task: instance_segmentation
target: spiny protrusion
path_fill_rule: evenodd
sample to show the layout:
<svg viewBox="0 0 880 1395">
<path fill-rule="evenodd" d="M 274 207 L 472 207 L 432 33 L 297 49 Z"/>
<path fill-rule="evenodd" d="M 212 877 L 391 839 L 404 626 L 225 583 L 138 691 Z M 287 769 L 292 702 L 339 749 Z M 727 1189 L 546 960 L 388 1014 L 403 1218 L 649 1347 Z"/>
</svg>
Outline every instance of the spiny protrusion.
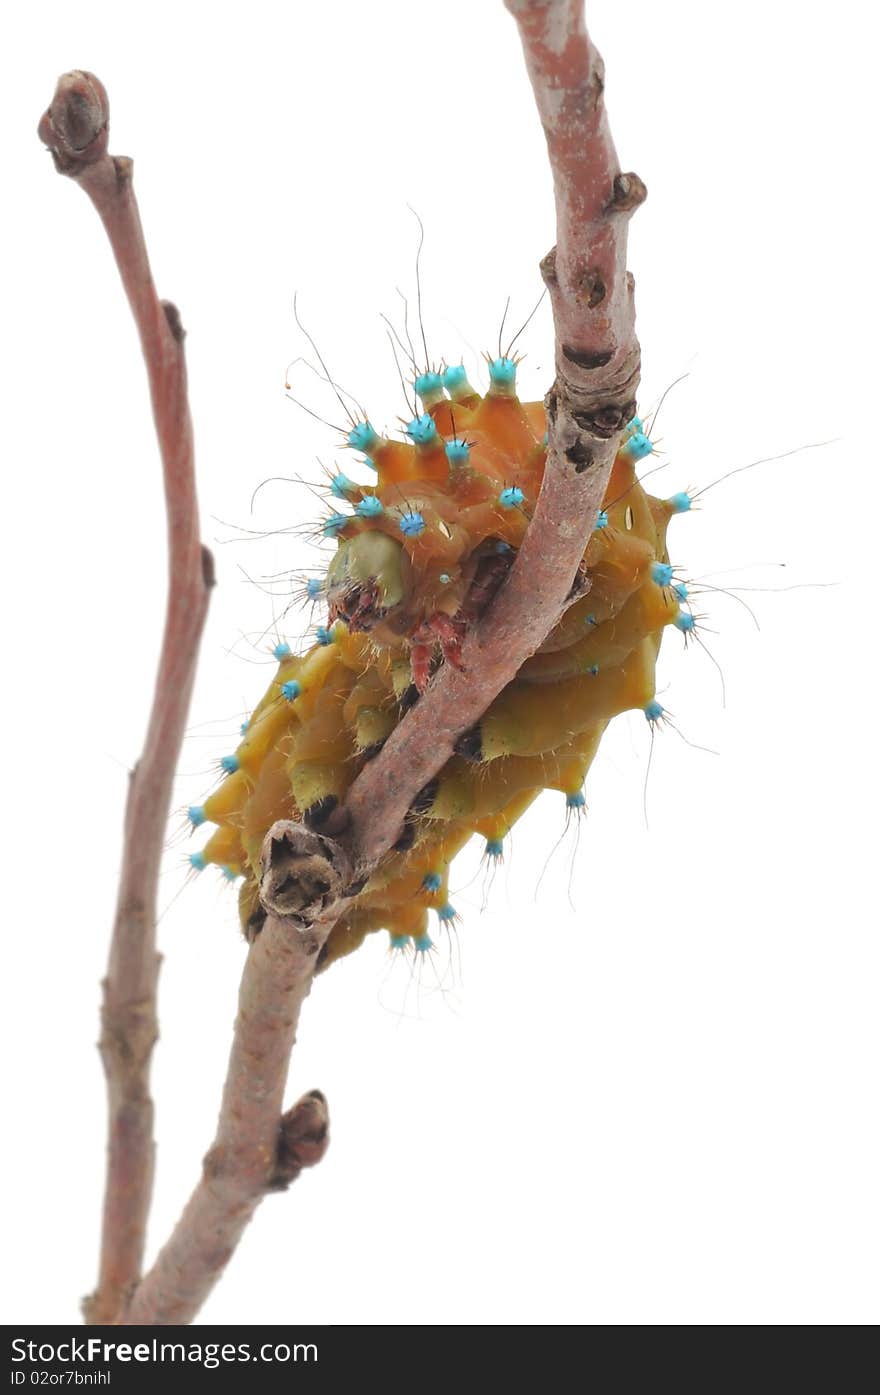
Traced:
<svg viewBox="0 0 880 1395">
<path fill-rule="evenodd" d="M 471 448 L 467 441 L 453 437 L 446 442 L 445 447 L 446 458 L 451 467 L 459 468 L 467 464 L 470 458 Z"/>
<path fill-rule="evenodd" d="M 463 364 L 447 366 L 443 376 L 443 385 L 454 403 L 463 403 L 478 396 L 475 390 L 468 380 L 467 372 Z"/>
<path fill-rule="evenodd" d="M 355 507 L 355 511 L 356 515 L 362 518 L 370 519 L 378 517 L 384 513 L 384 507 L 380 499 L 375 495 L 365 495 Z"/>
<path fill-rule="evenodd" d="M 426 410 L 444 399 L 444 375 L 433 371 L 429 370 L 419 375 L 414 379 L 414 389 Z"/>
<path fill-rule="evenodd" d="M 348 500 L 358 491 L 359 487 L 347 476 L 343 472 L 339 472 L 331 479 L 331 491 L 334 496 L 340 499 Z"/>
<path fill-rule="evenodd" d="M 366 420 L 353 426 L 346 436 L 350 446 L 370 457 L 380 446 L 382 439 L 370 422 Z"/>
<path fill-rule="evenodd" d="M 425 521 L 423 515 L 417 510 L 408 511 L 401 515 L 399 522 L 400 531 L 408 538 L 417 537 L 425 530 Z"/>
<path fill-rule="evenodd" d="M 626 425 L 626 435 L 622 449 L 629 458 L 636 461 L 640 460 L 651 454 L 653 450 L 653 444 L 644 429 L 640 416 L 634 416 Z"/>
<path fill-rule="evenodd" d="M 337 538 L 340 532 L 348 525 L 351 520 L 351 516 L 339 513 L 333 513 L 323 522 L 323 535 L 327 538 Z"/>
<path fill-rule="evenodd" d="M 517 486 L 508 486 L 501 491 L 498 497 L 498 501 L 502 508 L 509 510 L 510 509 L 518 508 L 523 504 L 525 496 L 523 490 Z"/>
<path fill-rule="evenodd" d="M 300 682 L 295 679 L 290 679 L 281 684 L 281 696 L 288 702 L 292 702 L 301 695 L 302 689 Z"/>
<path fill-rule="evenodd" d="M 413 419 L 405 425 L 405 433 L 417 447 L 425 448 L 434 446 L 438 439 L 437 428 L 433 418 L 426 413 Z"/>
<path fill-rule="evenodd" d="M 516 359 L 506 356 L 500 356 L 489 360 L 488 367 L 490 382 L 490 395 L 511 397 L 516 395 L 516 375 L 517 363 Z"/>
</svg>

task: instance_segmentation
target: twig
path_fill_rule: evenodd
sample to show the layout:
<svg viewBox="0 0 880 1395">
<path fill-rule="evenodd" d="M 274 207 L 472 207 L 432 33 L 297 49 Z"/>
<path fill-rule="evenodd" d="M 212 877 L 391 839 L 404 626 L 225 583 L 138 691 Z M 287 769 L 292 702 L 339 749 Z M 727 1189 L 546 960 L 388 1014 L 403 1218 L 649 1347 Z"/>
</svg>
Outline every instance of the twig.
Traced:
<svg viewBox="0 0 880 1395">
<path fill-rule="evenodd" d="M 317 955 L 326 937 L 327 929 L 300 930 L 289 920 L 270 914 L 249 952 L 241 982 L 238 1013 L 216 1137 L 204 1163 L 202 1175 L 171 1236 L 135 1293 L 123 1321 L 133 1324 L 167 1325 L 189 1323 L 222 1273 L 255 1209 L 267 1192 L 285 1188 L 303 1168 L 321 1160 L 328 1143 L 328 1109 L 321 1093 L 313 1090 L 282 1116 L 282 1101 L 300 1010 L 312 984 Z M 264 846 L 264 887 L 287 878 L 287 844 L 269 833 Z M 318 849 L 321 839 L 301 827 L 296 836 Z"/>
<path fill-rule="evenodd" d="M 52 103 L 40 122 L 39 135 L 51 151 L 58 171 L 74 178 L 91 199 L 106 229 L 137 326 L 147 370 L 163 470 L 168 529 L 169 581 L 164 633 L 152 707 L 142 754 L 129 778 L 122 869 L 103 1000 L 101 1048 L 108 1089 L 108 1153 L 98 1289 L 83 1305 L 87 1322 L 113 1322 L 140 1275 L 154 1170 L 153 1107 L 149 1091 L 150 1057 L 158 1032 L 156 1001 L 158 966 L 155 931 L 157 886 L 165 829 L 213 574 L 211 554 L 200 544 L 182 329 L 177 309 L 156 296 L 131 180 L 132 161 L 107 154 L 109 110 L 104 86 L 89 72 L 71 72 L 60 79 Z"/>
<path fill-rule="evenodd" d="M 646 187 L 637 175 L 620 171 L 604 104 L 604 64 L 585 30 L 582 0 L 504 0 L 518 24 L 528 70 L 547 142 L 556 202 L 557 243 L 540 265 L 550 293 L 556 333 L 557 394 L 573 403 L 587 420 L 573 422 L 600 439 L 616 438 L 623 424 L 619 411 L 633 407 L 639 372 L 639 347 L 635 336 L 634 281 L 626 268 L 628 216 L 646 199 Z"/>
</svg>

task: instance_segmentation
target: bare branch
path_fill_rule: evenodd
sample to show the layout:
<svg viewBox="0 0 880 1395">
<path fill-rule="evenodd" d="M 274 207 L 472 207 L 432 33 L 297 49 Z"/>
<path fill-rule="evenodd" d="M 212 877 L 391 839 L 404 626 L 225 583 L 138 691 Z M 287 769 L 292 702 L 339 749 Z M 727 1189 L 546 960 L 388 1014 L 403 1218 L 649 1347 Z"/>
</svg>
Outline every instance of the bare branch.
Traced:
<svg viewBox="0 0 880 1395">
<path fill-rule="evenodd" d="M 504 0 L 518 24 L 528 70 L 547 142 L 556 202 L 557 244 L 541 262 L 542 274 L 550 292 L 556 331 L 557 391 L 577 401 L 590 420 L 589 426 L 601 439 L 616 436 L 626 421 L 610 408 L 628 407 L 636 395 L 640 356 L 634 329 L 634 282 L 626 268 L 628 218 L 646 197 L 645 186 L 637 175 L 620 171 L 604 104 L 604 64 L 585 29 L 582 0 Z"/>
<path fill-rule="evenodd" d="M 58 171 L 73 178 L 90 197 L 106 229 L 137 326 L 146 364 L 163 470 L 168 529 L 169 581 L 164 632 L 152 707 L 142 754 L 130 777 L 126 809 L 123 862 L 103 1000 L 101 1050 L 108 1087 L 108 1150 L 99 1285 L 84 1307 L 89 1322 L 113 1322 L 141 1272 L 154 1165 L 153 1106 L 149 1091 L 150 1058 L 157 1035 L 156 996 L 158 965 L 155 936 L 157 886 L 165 829 L 213 574 L 212 556 L 200 543 L 182 328 L 176 307 L 157 299 L 132 185 L 132 161 L 107 154 L 109 110 L 105 88 L 91 73 L 73 71 L 60 79 L 52 103 L 39 124 L 39 135 L 51 151 Z"/>
<path fill-rule="evenodd" d="M 328 928 L 299 929 L 293 922 L 269 914 L 248 955 L 240 987 L 239 1008 L 215 1140 L 205 1159 L 202 1175 L 170 1238 L 135 1292 L 123 1321 L 133 1324 L 181 1324 L 190 1322 L 222 1273 L 258 1204 L 269 1191 L 282 1190 L 305 1168 L 321 1160 L 327 1144 L 328 1118 L 325 1097 L 313 1090 L 282 1116 L 283 1095 L 301 1007 L 310 990 L 318 955 Z M 279 869 L 272 852 L 284 843 L 269 836 L 263 852 L 263 887 L 277 885 Z"/>
</svg>

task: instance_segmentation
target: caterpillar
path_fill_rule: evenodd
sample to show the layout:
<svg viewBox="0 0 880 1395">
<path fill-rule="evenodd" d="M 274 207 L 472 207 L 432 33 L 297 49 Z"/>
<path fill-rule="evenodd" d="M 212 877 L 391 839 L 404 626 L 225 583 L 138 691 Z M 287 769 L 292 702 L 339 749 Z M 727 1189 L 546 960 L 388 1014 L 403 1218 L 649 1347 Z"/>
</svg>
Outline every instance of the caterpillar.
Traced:
<svg viewBox="0 0 880 1395">
<path fill-rule="evenodd" d="M 263 920 L 259 900 L 260 851 L 267 829 L 278 819 L 300 819 L 317 831 L 326 826 L 354 779 L 425 689 L 439 664 L 461 665 L 462 640 L 502 583 L 520 545 L 541 485 L 547 454 L 545 404 L 518 399 L 515 356 L 488 359 L 488 389 L 479 393 L 461 364 L 417 375 L 413 384 L 423 411 L 406 424 L 400 440 L 379 434 L 368 419 L 353 422 L 344 442 L 374 474 L 374 482 L 358 484 L 341 470 L 330 481 L 333 509 L 320 530 L 337 548 L 324 577 L 308 580 L 307 595 L 327 608 L 309 651 L 295 655 L 284 642 L 276 646 L 277 672 L 242 730 L 239 747 L 221 760 L 222 783 L 188 814 L 190 826 L 216 825 L 204 848 L 189 858 L 193 870 L 217 865 L 231 882 L 242 878 L 238 904 L 244 933 L 252 938 Z M 607 725 L 618 714 L 639 708 L 652 726 L 664 718 L 656 693 L 655 666 L 664 630 L 671 625 L 688 634 L 695 625 L 684 584 L 676 580 L 665 543 L 669 521 L 692 505 L 687 492 L 655 499 L 640 484 L 635 470 L 654 448 L 640 417 L 632 418 L 621 437 L 604 500 L 563 615 L 537 652 L 530 657 L 410 808 L 402 834 L 334 926 L 322 956 L 322 967 L 355 949 L 374 931 L 387 931 L 393 949 L 431 950 L 430 912 L 442 926 L 458 919 L 449 897 L 450 865 L 471 836 L 481 835 L 487 860 L 499 860 L 510 829 L 543 789 L 558 790 L 575 813 L 584 807 L 583 785 Z"/>
</svg>

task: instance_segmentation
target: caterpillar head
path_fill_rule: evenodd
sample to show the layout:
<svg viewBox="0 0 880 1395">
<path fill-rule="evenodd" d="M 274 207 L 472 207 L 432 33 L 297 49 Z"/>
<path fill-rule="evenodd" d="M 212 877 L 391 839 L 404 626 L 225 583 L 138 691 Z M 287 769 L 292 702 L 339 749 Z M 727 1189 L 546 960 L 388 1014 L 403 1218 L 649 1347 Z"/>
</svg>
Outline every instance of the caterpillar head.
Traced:
<svg viewBox="0 0 880 1395">
<path fill-rule="evenodd" d="M 327 575 L 327 594 L 330 622 L 343 619 L 352 631 L 368 631 L 384 620 L 394 625 L 394 612 L 402 613 L 412 589 L 412 576 L 410 560 L 402 544 L 380 530 L 360 532 L 348 539 L 341 539 Z"/>
</svg>

